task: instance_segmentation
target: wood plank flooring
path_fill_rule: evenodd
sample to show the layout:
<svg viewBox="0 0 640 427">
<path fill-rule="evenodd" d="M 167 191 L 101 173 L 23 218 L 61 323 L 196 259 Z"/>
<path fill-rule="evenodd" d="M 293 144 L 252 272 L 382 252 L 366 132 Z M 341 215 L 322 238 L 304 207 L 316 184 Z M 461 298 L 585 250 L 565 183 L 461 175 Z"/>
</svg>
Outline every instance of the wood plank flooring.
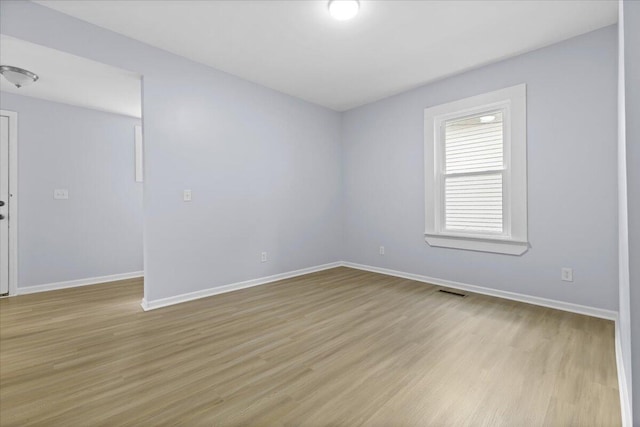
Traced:
<svg viewBox="0 0 640 427">
<path fill-rule="evenodd" d="M 447 426 L 617 426 L 621 424 L 614 349 L 614 325 L 610 321 L 474 294 L 463 298 L 438 292 L 438 287 L 392 277 L 345 268 L 338 268 L 148 312 L 141 311 L 142 281 L 138 279 L 0 300 L 0 425 L 9 426 Z"/>
</svg>

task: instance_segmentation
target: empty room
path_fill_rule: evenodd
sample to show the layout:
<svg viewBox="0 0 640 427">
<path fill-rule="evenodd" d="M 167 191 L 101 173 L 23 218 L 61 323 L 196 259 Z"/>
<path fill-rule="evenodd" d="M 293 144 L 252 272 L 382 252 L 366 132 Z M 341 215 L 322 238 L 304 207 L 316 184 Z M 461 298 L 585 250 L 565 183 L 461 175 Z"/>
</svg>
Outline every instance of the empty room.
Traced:
<svg viewBox="0 0 640 427">
<path fill-rule="evenodd" d="M 640 426 L 640 0 L 198 0 L 0 0 L 0 426 Z"/>
</svg>

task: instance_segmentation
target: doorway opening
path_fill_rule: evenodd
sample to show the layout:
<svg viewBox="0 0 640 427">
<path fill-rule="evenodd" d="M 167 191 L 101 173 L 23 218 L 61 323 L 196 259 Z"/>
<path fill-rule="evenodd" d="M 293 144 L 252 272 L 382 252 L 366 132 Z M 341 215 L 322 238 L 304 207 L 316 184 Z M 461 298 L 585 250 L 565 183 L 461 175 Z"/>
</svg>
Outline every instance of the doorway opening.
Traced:
<svg viewBox="0 0 640 427">
<path fill-rule="evenodd" d="M 0 153 L 0 292 L 11 296 L 143 277 L 143 239 L 142 78 L 140 74 L 1 34 L 2 65 L 27 69 L 40 77 L 32 83 L 20 87 L 0 76 L 2 144 Z M 17 172 L 20 168 L 20 201 L 18 206 Z M 20 220 L 20 235 L 16 225 Z"/>
<path fill-rule="evenodd" d="M 17 181 L 18 177 L 17 170 L 17 120 L 18 116 L 16 112 L 0 110 L 0 296 L 15 295 L 17 286 L 17 232 L 18 228 L 17 203 Z"/>
</svg>

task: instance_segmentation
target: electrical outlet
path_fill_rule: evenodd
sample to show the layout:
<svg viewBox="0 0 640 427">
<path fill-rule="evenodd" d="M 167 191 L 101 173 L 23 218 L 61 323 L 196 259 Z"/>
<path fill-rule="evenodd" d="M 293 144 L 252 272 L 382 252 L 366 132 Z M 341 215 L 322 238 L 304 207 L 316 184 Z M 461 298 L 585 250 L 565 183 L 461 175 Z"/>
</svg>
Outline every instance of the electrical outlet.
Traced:
<svg viewBox="0 0 640 427">
<path fill-rule="evenodd" d="M 261 262 L 267 262 L 267 252 L 262 252 L 261 255 Z"/>
<path fill-rule="evenodd" d="M 59 200 L 65 200 L 69 198 L 68 189 L 54 189 L 54 196 L 53 194 L 54 199 Z"/>
<path fill-rule="evenodd" d="M 573 282 L 573 272 L 572 268 L 562 268 L 561 271 L 561 279 L 564 280 L 562 281 Z"/>
<path fill-rule="evenodd" d="M 184 190 L 183 193 L 183 201 L 188 202 L 192 200 L 192 191 L 190 190 Z"/>
<path fill-rule="evenodd" d="M 385 248 L 384 246 L 380 246 L 379 249 L 379 254 L 381 255 L 385 255 Z"/>
</svg>

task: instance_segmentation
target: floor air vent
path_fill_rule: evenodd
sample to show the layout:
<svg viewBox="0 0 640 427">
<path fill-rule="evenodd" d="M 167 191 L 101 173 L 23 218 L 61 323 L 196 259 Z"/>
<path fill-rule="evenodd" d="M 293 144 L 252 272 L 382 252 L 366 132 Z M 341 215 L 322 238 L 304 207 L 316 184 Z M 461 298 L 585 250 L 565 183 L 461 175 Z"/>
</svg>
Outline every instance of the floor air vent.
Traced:
<svg viewBox="0 0 640 427">
<path fill-rule="evenodd" d="M 438 291 L 440 292 L 453 295 L 460 297 L 466 297 L 466 294 L 459 292 L 447 290 L 441 289 Z"/>
</svg>

